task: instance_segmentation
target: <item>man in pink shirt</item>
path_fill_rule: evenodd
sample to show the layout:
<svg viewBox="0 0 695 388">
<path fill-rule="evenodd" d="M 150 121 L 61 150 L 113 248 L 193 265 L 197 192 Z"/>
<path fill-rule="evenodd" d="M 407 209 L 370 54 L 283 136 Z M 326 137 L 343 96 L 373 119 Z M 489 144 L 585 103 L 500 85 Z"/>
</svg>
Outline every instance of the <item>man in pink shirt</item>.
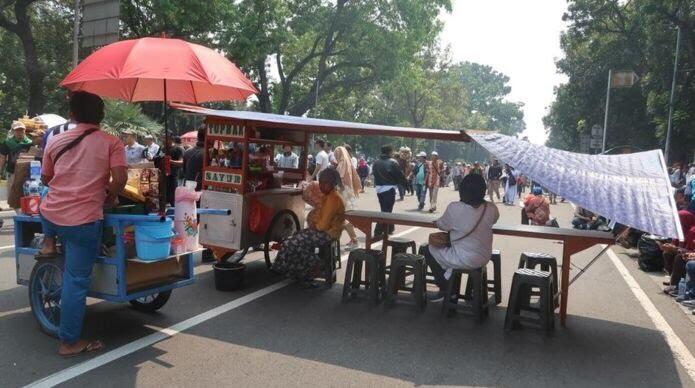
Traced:
<svg viewBox="0 0 695 388">
<path fill-rule="evenodd" d="M 123 190 L 127 179 L 127 167 L 123 144 L 115 137 L 101 131 L 98 127 L 104 116 L 104 103 L 98 96 L 84 92 L 76 92 L 69 101 L 71 114 L 77 124 L 75 128 L 54 137 L 44 152 L 42 171 L 42 180 L 50 189 L 40 207 L 45 235 L 57 235 L 64 245 L 65 257 L 61 296 L 61 313 L 59 334 L 60 342 L 59 354 L 65 357 L 102 349 L 104 345 L 99 341 L 87 341 L 80 338 L 85 310 L 86 295 L 90 285 L 92 269 L 99 252 L 103 223 L 103 206 L 115 204 L 119 193 Z"/>
</svg>

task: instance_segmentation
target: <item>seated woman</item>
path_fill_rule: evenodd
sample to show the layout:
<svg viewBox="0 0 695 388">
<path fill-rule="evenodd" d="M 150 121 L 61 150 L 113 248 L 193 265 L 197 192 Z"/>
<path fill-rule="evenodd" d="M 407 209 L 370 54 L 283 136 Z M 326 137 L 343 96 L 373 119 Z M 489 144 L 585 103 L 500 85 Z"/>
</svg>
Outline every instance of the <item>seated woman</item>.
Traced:
<svg viewBox="0 0 695 388">
<path fill-rule="evenodd" d="M 434 224 L 443 231 L 450 232 L 451 247 L 437 247 L 426 244 L 421 246 L 419 253 L 425 256 L 427 263 L 435 277 L 435 283 L 439 288 L 439 292 L 429 299 L 435 301 L 443 298 L 447 279 L 451 273 L 451 269 L 474 269 L 483 267 L 490 259 L 492 252 L 492 242 L 493 236 L 492 227 L 499 218 L 499 211 L 495 205 L 484 200 L 486 185 L 481 175 L 471 174 L 463 178 L 459 187 L 460 202 L 451 202 L 441 217 Z"/>
<path fill-rule="evenodd" d="M 539 186 L 535 186 L 532 191 L 532 195 L 526 198 L 524 202 L 524 211 L 532 225 L 536 225 L 545 226 L 550 218 L 550 210 L 549 203 L 543 195 L 543 191 Z"/>
<path fill-rule="evenodd" d="M 317 247 L 327 244 L 333 239 L 339 239 L 343 228 L 345 209 L 342 199 L 336 191 L 336 187 L 341 185 L 341 179 L 339 173 L 333 168 L 328 168 L 319 174 L 319 183 L 320 189 L 324 196 L 315 218 L 315 223 L 311 223 L 307 229 L 300 230 L 283 242 L 273 267 L 274 270 L 288 277 L 299 280 L 304 287 L 314 287 L 313 278 L 316 268 L 323 264 L 315 251 Z"/>
</svg>

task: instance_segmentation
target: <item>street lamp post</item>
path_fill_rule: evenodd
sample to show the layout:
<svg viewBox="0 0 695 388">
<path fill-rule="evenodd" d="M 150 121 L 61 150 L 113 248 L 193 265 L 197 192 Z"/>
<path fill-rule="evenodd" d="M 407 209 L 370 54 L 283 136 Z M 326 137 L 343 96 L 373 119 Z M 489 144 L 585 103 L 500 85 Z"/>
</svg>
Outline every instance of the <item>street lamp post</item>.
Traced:
<svg viewBox="0 0 695 388">
<path fill-rule="evenodd" d="M 665 143 L 665 150 L 664 154 L 665 160 L 667 164 L 669 163 L 670 149 L 670 141 L 672 129 L 672 120 L 674 104 L 675 95 L 676 79 L 678 68 L 679 50 L 680 46 L 681 34 L 681 29 L 679 25 L 677 28 L 677 34 L 675 54 L 674 66 L 671 89 L 670 95 L 669 108 L 667 131 Z"/>
</svg>

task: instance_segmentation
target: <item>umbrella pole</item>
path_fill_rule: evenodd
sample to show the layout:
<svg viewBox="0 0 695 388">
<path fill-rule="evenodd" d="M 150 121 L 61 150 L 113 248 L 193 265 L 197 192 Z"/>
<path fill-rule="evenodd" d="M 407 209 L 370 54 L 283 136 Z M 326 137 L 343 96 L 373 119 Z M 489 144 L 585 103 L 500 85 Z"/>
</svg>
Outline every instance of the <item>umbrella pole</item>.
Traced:
<svg viewBox="0 0 695 388">
<path fill-rule="evenodd" d="M 167 83 L 165 78 L 163 82 L 164 97 L 163 101 L 164 107 L 164 123 L 165 135 L 164 154 L 161 159 L 160 168 L 162 178 L 160 182 L 160 193 L 159 199 L 160 215 L 164 216 L 166 212 L 167 199 L 166 197 L 168 190 L 168 181 L 170 172 L 170 168 L 168 168 L 169 140 L 168 115 L 167 98 Z"/>
</svg>

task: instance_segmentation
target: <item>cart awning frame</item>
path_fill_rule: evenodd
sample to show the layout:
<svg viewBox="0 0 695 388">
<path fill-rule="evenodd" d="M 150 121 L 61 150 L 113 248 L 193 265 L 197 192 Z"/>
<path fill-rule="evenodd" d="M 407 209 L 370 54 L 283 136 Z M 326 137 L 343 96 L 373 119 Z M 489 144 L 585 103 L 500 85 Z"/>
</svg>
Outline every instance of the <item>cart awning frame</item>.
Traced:
<svg viewBox="0 0 695 388">
<path fill-rule="evenodd" d="M 170 107 L 186 112 L 201 115 L 238 120 L 244 122 L 249 125 L 261 128 L 294 130 L 312 133 L 337 134 L 394 136 L 399 137 L 434 139 L 438 140 L 468 142 L 472 141 L 471 137 L 463 130 L 447 130 L 390 126 L 331 120 L 282 115 L 248 111 L 215 110 L 191 105 L 172 103 Z"/>
</svg>

